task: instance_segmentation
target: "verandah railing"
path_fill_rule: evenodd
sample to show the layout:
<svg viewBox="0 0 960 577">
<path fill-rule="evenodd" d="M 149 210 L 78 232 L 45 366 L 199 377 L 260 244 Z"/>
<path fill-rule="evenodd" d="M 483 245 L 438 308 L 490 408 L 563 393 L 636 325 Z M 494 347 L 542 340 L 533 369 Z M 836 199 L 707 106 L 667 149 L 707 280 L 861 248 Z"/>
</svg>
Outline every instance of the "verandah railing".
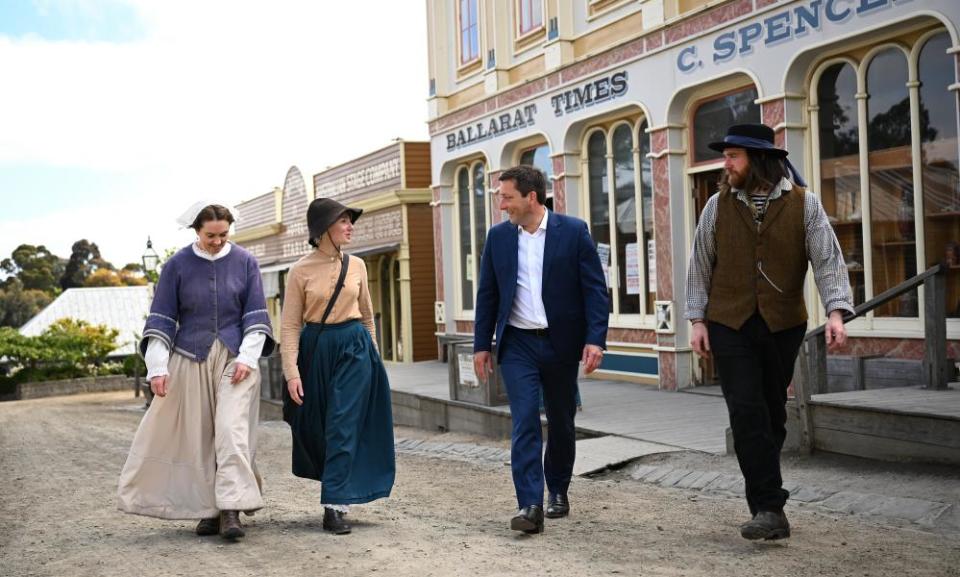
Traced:
<svg viewBox="0 0 960 577">
<path fill-rule="evenodd" d="M 931 389 L 946 390 L 953 371 L 947 356 L 946 339 L 946 267 L 942 264 L 938 264 L 880 294 L 855 308 L 855 314 L 844 314 L 844 324 L 861 316 L 922 285 L 924 289 L 924 339 L 926 344 L 922 367 L 923 387 Z M 809 453 L 813 449 L 814 433 L 810 403 L 812 395 L 827 392 L 827 347 L 824 336 L 825 324 L 806 333 L 800 352 L 800 375 L 793 383 L 799 411 L 801 436 L 800 445 L 803 452 Z"/>
</svg>

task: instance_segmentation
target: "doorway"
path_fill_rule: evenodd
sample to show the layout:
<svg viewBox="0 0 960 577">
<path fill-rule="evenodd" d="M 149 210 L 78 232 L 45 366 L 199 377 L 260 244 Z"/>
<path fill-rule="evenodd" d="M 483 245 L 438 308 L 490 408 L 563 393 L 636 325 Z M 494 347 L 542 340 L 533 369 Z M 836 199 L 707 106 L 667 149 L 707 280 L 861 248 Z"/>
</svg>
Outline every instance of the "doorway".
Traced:
<svg viewBox="0 0 960 577">
<path fill-rule="evenodd" d="M 700 216 L 709 198 L 717 192 L 717 184 L 723 169 L 714 169 L 691 174 L 692 184 L 691 190 L 694 213 L 694 222 L 695 226 L 699 224 Z M 695 355 L 697 359 L 697 368 L 694 372 L 694 385 L 699 386 L 713 386 L 721 384 L 713 359 L 708 359 Z"/>
</svg>

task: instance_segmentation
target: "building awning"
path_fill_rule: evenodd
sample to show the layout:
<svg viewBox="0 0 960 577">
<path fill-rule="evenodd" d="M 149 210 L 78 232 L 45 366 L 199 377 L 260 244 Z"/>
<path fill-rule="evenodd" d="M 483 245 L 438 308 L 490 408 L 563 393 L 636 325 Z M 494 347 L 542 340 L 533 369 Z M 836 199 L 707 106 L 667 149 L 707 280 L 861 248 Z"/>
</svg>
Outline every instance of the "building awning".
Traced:
<svg viewBox="0 0 960 577">
<path fill-rule="evenodd" d="M 351 255 L 360 257 L 392 252 L 399 250 L 400 242 L 392 242 L 390 243 L 382 244 L 361 248 L 356 250 L 352 250 L 348 247 L 346 248 L 346 252 Z"/>
</svg>

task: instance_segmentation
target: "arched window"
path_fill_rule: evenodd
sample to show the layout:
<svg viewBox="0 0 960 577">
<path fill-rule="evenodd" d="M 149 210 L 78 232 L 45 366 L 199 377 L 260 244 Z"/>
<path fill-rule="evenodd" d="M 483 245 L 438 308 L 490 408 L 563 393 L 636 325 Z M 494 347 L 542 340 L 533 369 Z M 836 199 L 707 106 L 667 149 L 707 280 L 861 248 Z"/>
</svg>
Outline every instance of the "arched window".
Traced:
<svg viewBox="0 0 960 577">
<path fill-rule="evenodd" d="M 722 141 L 729 126 L 737 124 L 750 123 L 759 123 L 761 119 L 760 107 L 756 102 L 758 95 L 756 88 L 751 86 L 701 103 L 697 108 L 694 114 L 693 140 L 694 144 L 694 163 L 707 162 L 722 159 L 722 154 L 707 147 L 710 142 Z"/>
<path fill-rule="evenodd" d="M 542 144 L 535 147 L 523 151 L 520 155 L 518 164 L 534 166 L 542 171 L 546 178 L 546 202 L 545 204 L 548 209 L 553 210 L 553 168 L 549 148 L 546 144 Z"/>
<path fill-rule="evenodd" d="M 456 187 L 454 196 L 456 201 L 457 260 L 458 270 L 457 281 L 459 285 L 459 311 L 472 311 L 474 307 L 474 298 L 479 270 L 479 262 L 489 224 L 489 214 L 485 183 L 486 174 L 484 162 L 465 164 L 457 168 L 455 177 Z"/>
<path fill-rule="evenodd" d="M 651 160 L 647 157 L 650 147 L 646 121 L 634 121 L 617 122 L 589 131 L 585 145 L 585 160 L 588 188 L 587 194 L 590 231 L 598 250 L 610 294 L 610 310 L 613 322 L 637 323 L 643 315 L 652 315 L 656 289 L 654 232 L 653 227 L 653 200 L 651 184 Z"/>
<path fill-rule="evenodd" d="M 869 173 L 870 223 L 872 243 L 872 274 L 874 294 L 878 294 L 917 274 L 913 179 L 911 160 L 911 132 L 910 99 L 907 87 L 908 76 L 906 55 L 899 49 L 891 47 L 876 54 L 869 64 L 866 77 L 867 105 L 867 142 Z M 875 316 L 918 316 L 918 305 L 915 291 L 877 309 Z"/>
<path fill-rule="evenodd" d="M 957 95 L 949 89 L 955 78 L 955 58 L 947 52 L 952 43 L 945 32 L 922 35 L 914 46 L 891 45 L 872 50 L 861 64 L 850 57 L 841 62 L 828 62 L 820 67 L 811 114 L 816 125 L 814 150 L 819 153 L 817 189 L 837 235 L 848 267 L 855 300 L 858 305 L 941 261 L 947 262 L 947 316 L 960 318 L 960 178 L 958 174 Z M 897 330 L 905 325 L 897 317 L 919 319 L 920 307 L 916 290 L 878 308 L 866 321 L 868 327 Z M 857 121 L 866 118 L 865 126 Z M 916 78 L 909 76 L 915 68 Z"/>
<path fill-rule="evenodd" d="M 835 229 L 849 273 L 855 304 L 862 304 L 864 300 L 864 264 L 860 175 L 858 110 L 856 97 L 857 89 L 857 72 L 850 63 L 841 62 L 831 65 L 823 71 L 817 84 L 818 127 L 820 162 L 820 190 L 823 206 Z"/>
<path fill-rule="evenodd" d="M 924 232 L 925 264 L 929 267 L 943 260 L 950 268 L 948 274 L 948 294 L 954 297 L 948 300 L 947 313 L 949 317 L 960 317 L 957 294 L 960 294 L 960 177 L 958 173 L 957 98 L 948 88 L 954 76 L 954 57 L 946 52 L 952 46 L 949 37 L 945 32 L 928 39 L 920 52 L 918 63 L 921 153 L 924 219 Z"/>
</svg>

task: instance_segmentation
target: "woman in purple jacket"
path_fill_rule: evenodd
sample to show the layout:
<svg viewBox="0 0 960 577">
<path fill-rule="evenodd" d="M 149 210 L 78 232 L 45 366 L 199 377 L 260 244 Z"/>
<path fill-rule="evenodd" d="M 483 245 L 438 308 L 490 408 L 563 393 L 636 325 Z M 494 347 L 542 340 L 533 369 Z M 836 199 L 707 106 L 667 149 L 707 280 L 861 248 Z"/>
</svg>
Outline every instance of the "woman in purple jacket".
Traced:
<svg viewBox="0 0 960 577">
<path fill-rule="evenodd" d="M 259 357 L 271 354 L 274 344 L 257 261 L 249 252 L 227 240 L 234 218 L 228 207 L 202 202 L 195 205 L 177 221 L 197 231 L 197 241 L 177 252 L 163 267 L 140 344 L 147 364 L 147 378 L 156 396 L 140 424 L 118 483 L 119 508 L 125 512 L 167 519 L 201 519 L 195 531 L 200 535 L 218 534 L 231 541 L 244 535 L 238 511 L 250 513 L 263 507 L 259 476 L 254 462 L 260 393 Z"/>
</svg>

